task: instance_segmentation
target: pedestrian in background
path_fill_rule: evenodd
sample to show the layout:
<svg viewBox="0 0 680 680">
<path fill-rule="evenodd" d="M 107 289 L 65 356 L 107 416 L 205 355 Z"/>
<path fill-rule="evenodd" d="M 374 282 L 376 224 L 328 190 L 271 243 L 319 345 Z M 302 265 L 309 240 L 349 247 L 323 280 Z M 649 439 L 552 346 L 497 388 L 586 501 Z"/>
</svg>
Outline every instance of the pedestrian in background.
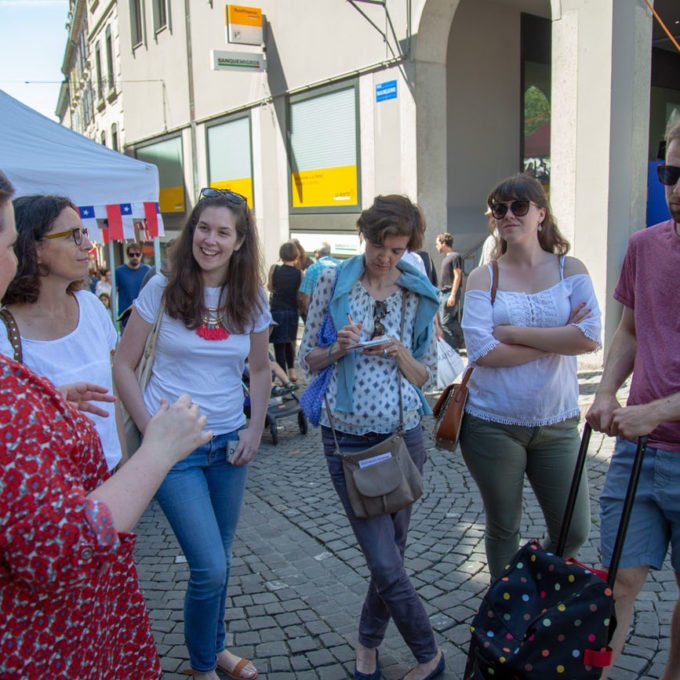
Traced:
<svg viewBox="0 0 680 680">
<path fill-rule="evenodd" d="M 118 339 L 111 317 L 95 295 L 80 288 L 89 266 L 88 254 L 92 246 L 76 207 L 66 197 L 38 195 L 21 197 L 13 201 L 18 235 L 14 248 L 18 261 L 17 271 L 2 300 L 15 320 L 19 331 L 24 364 L 56 385 L 85 381 L 104 386 L 110 392 L 114 391 L 110 357 Z M 121 412 L 116 402 L 101 405 L 106 415 L 90 414 L 101 440 L 108 468 L 113 470 L 127 455 Z M 0 331 L 0 352 L 6 356 L 14 356 L 9 336 Z"/>
<path fill-rule="evenodd" d="M 254 458 L 260 444 L 271 388 L 268 342 L 271 318 L 260 278 L 261 267 L 256 227 L 245 197 L 230 191 L 206 188 L 194 208 L 171 252 L 168 278 L 159 273 L 146 284 L 136 301 L 114 361 L 115 378 L 122 400 L 141 432 L 145 432 L 150 416 L 162 399 L 173 400 L 177 394 L 188 392 L 207 417 L 207 424 L 215 434 L 211 442 L 198 448 L 169 471 L 156 496 L 177 537 L 191 570 L 185 600 L 184 634 L 191 662 L 191 673 L 200 680 L 217 680 L 216 669 L 243 680 L 257 677 L 254 664 L 225 650 L 225 608 L 233 543 L 243 499 L 249 462 Z M 164 305 L 151 378 L 142 395 L 134 373 L 160 305 Z M 250 421 L 247 426 L 243 408 L 242 376 L 247 357 L 250 371 Z"/>
<path fill-rule="evenodd" d="M 127 246 L 127 251 L 128 263 L 121 264 L 115 269 L 116 279 L 116 286 L 118 297 L 118 304 L 117 311 L 119 318 L 122 317 L 121 323 L 124 328 L 129 319 L 129 313 L 125 314 L 136 298 L 142 286 L 144 278 L 150 267 L 142 262 L 142 254 L 141 245 L 137 243 L 132 243 Z"/>
<path fill-rule="evenodd" d="M 475 367 L 471 375 L 460 440 L 463 457 L 480 490 L 486 513 L 485 545 L 491 579 L 498 578 L 519 547 L 524 477 L 528 477 L 545 517 L 547 529 L 546 551 L 555 550 L 579 447 L 577 356 L 600 348 L 601 319 L 590 276 L 582 262 L 566 255 L 569 245 L 559 231 L 540 183 L 526 174 L 507 178 L 491 191 L 487 201 L 499 235 L 497 292 L 492 305 L 493 265 L 475 268 L 468 278 L 463 320 L 468 359 Z M 587 477 L 584 473 L 565 550 L 566 555 L 574 557 L 589 534 L 590 520 Z"/>
<path fill-rule="evenodd" d="M 289 381 L 295 383 L 297 379 L 294 367 L 295 355 L 295 345 L 297 337 L 298 323 L 298 292 L 302 278 L 302 273 L 296 265 L 298 254 L 297 249 L 293 242 L 289 241 L 281 245 L 279 255 L 282 265 L 272 265 L 269 272 L 267 287 L 271 293 L 270 300 L 270 308 L 273 320 L 277 323 L 271 329 L 270 340 L 274 348 L 275 360 L 287 374 Z"/>
<path fill-rule="evenodd" d="M 414 463 L 421 471 L 426 459 L 421 417 L 431 411 L 421 391 L 431 384 L 438 360 L 432 322 L 437 309 L 437 295 L 427 278 L 402 259 L 405 249 L 419 250 L 426 224 L 420 209 L 404 196 L 378 196 L 372 206 L 360 214 L 357 226 L 365 242 L 365 252 L 321 273 L 313 296 L 299 354 L 301 364 L 312 374 L 334 365 L 326 393 L 340 451 L 360 451 L 387 439 L 400 424 L 400 400 L 403 404 L 405 442 Z M 328 414 L 322 410 L 321 419 L 324 450 L 331 478 L 370 570 L 370 581 L 360 620 L 354 680 L 378 680 L 380 673 L 378 650 L 391 618 L 419 664 L 405 676 L 410 680 L 433 678 L 444 670 L 445 661 L 437 643 L 425 609 L 405 569 L 404 556 L 412 506 L 391 514 L 358 520 L 349 501 L 341 460 L 335 454 L 335 443 Z M 322 347 L 318 334 L 328 313 L 337 332 L 337 340 Z M 386 344 L 358 352 L 347 348 L 355 342 L 382 335 L 389 336 Z"/>
<path fill-rule="evenodd" d="M 460 349 L 464 343 L 463 334 L 458 316 L 461 292 L 463 260 L 459 253 L 453 250 L 454 237 L 449 233 L 440 233 L 436 239 L 436 245 L 437 251 L 445 255 L 440 267 L 439 287 L 440 291 L 439 322 L 444 339 L 455 350 Z"/>
<path fill-rule="evenodd" d="M 331 256 L 331 246 L 324 242 L 316 252 L 317 257 L 316 262 L 309 266 L 300 285 L 299 291 L 300 309 L 301 314 L 305 319 L 307 313 L 311 297 L 321 272 L 326 268 L 335 266 L 341 261 Z"/>
</svg>

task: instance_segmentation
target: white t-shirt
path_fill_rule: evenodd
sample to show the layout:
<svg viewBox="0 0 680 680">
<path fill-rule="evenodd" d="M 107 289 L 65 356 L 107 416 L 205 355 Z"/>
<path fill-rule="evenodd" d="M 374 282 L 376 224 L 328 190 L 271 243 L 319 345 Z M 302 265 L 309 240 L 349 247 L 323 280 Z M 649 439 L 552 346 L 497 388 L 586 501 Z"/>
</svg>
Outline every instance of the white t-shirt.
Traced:
<svg viewBox="0 0 680 680">
<path fill-rule="evenodd" d="M 183 393 L 190 394 L 193 402 L 199 405 L 200 413 L 207 415 L 207 428 L 213 430 L 214 434 L 221 434 L 237 430 L 244 425 L 242 376 L 246 359 L 250 350 L 250 334 L 232 334 L 225 340 L 207 340 L 197 334 L 195 330 L 188 330 L 181 320 L 171 318 L 164 312 L 159 331 L 152 374 L 144 394 L 144 400 L 148 413 L 153 414 L 158 408 L 162 397 L 172 403 Z M 167 281 L 163 274 L 157 274 L 150 279 L 135 301 L 134 306 L 142 318 L 152 324 Z M 271 317 L 267 303 L 266 293 L 261 289 L 262 310 L 256 320 L 251 332 L 259 332 L 269 328 Z M 204 291 L 204 303 L 206 307 L 218 307 L 219 288 L 206 287 Z"/>
<path fill-rule="evenodd" d="M 88 291 L 81 290 L 74 293 L 79 309 L 78 324 L 72 332 L 60 338 L 46 341 L 21 337 L 23 363 L 38 374 L 48 378 L 55 386 L 82 381 L 104 386 L 112 393 L 113 387 L 111 364 L 111 351 L 116 347 L 117 335 L 108 312 L 96 296 Z M 114 404 L 107 402 L 95 402 L 110 414 L 107 418 L 88 413 L 84 414 L 93 420 L 101 440 L 108 468 L 111 469 L 117 465 L 122 456 L 116 424 Z M 12 358 L 14 354 L 4 324 L 0 324 L 0 353 Z"/>
</svg>

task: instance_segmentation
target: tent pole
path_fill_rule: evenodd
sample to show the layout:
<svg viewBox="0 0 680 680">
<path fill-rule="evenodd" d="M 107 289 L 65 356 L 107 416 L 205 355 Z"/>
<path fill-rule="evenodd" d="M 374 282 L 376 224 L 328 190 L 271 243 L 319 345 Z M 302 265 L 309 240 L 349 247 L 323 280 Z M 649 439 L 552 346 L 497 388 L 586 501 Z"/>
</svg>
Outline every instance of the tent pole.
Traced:
<svg viewBox="0 0 680 680">
<path fill-rule="evenodd" d="M 114 325 L 118 331 L 118 301 L 117 288 L 116 275 L 115 271 L 116 267 L 114 257 L 113 241 L 110 239 L 107 245 L 108 249 L 108 258 L 111 274 L 111 283 L 112 287 L 111 296 L 111 302 L 113 314 Z"/>
<path fill-rule="evenodd" d="M 154 252 L 154 264 L 156 273 L 161 273 L 161 265 L 162 267 L 160 244 L 160 240 L 158 236 L 153 238 Z"/>
</svg>

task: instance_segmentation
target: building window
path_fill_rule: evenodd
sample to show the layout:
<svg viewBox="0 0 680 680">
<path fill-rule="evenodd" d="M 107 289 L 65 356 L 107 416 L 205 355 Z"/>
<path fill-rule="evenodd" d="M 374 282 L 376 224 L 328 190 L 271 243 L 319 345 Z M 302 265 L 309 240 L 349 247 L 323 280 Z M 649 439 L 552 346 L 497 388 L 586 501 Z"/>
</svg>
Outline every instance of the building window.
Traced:
<svg viewBox="0 0 680 680">
<path fill-rule="evenodd" d="M 100 142 L 102 146 L 106 146 L 106 135 L 105 131 L 102 131 L 100 137 Z"/>
<path fill-rule="evenodd" d="M 106 62 L 107 71 L 107 84 L 109 91 L 113 90 L 115 85 L 114 76 L 113 47 L 111 29 L 110 25 L 106 27 L 105 40 L 106 57 L 107 63 Z"/>
<path fill-rule="evenodd" d="M 154 28 L 154 32 L 158 32 L 168 27 L 168 15 L 167 0 L 152 0 Z"/>
<path fill-rule="evenodd" d="M 206 131 L 208 154 L 208 177 L 210 186 L 215 188 L 232 190 L 247 197 L 249 206 L 253 208 L 253 193 L 251 143 L 250 118 L 246 116 L 208 126 Z"/>
<path fill-rule="evenodd" d="M 356 210 L 360 202 L 358 156 L 359 143 L 357 119 L 357 87 L 355 83 L 325 90 L 324 92 L 291 97 L 289 117 L 290 206 L 294 212 L 318 212 L 319 208 L 336 212 L 351 212 Z"/>
<path fill-rule="evenodd" d="M 143 42 L 143 0 L 130 0 L 131 39 L 133 48 L 139 45 Z"/>
<path fill-rule="evenodd" d="M 185 200 L 182 143 L 181 137 L 177 136 L 169 139 L 145 145 L 136 149 L 136 157 L 140 160 L 154 164 L 158 167 L 160 188 L 159 199 L 160 211 L 164 213 L 181 213 L 185 211 Z"/>
<path fill-rule="evenodd" d="M 103 97 L 103 82 L 102 75 L 101 54 L 100 45 L 97 41 L 95 48 L 95 64 L 97 84 L 96 83 L 97 95 L 98 100 L 101 100 Z"/>
<path fill-rule="evenodd" d="M 116 151 L 119 151 L 117 126 L 114 122 L 111 127 L 111 148 Z"/>
<path fill-rule="evenodd" d="M 549 191 L 551 166 L 550 151 L 551 107 L 550 99 L 551 91 L 551 22 L 546 19 L 528 14 L 521 14 L 521 62 L 522 96 L 521 161 L 520 169 L 538 179 L 546 191 Z"/>
</svg>

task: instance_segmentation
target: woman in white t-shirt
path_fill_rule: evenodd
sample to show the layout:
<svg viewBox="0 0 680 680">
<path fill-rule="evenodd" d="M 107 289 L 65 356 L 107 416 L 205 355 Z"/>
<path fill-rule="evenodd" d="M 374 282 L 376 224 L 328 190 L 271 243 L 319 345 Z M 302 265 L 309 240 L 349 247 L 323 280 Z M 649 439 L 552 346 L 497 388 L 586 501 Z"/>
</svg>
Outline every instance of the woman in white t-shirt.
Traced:
<svg viewBox="0 0 680 680">
<path fill-rule="evenodd" d="M 78 289 L 88 272 L 88 252 L 93 249 L 76 208 L 69 199 L 57 196 L 36 195 L 17 198 L 14 202 L 17 236 L 16 248 L 18 269 L 3 298 L 3 302 L 15 319 L 19 330 L 24 364 L 56 385 L 84 381 L 105 387 L 111 392 L 113 388 L 111 356 L 117 341 L 117 335 L 109 315 L 97 297 L 88 291 Z M 120 411 L 114 403 L 102 402 L 100 406 L 108 415 L 87 414 L 95 423 L 109 471 L 121 462 L 125 448 Z M 13 357 L 13 349 L 5 329 L 0 326 L 0 353 Z"/>
<path fill-rule="evenodd" d="M 173 402 L 176 394 L 189 393 L 215 434 L 213 441 L 198 448 L 168 473 L 156 496 L 176 535 L 191 570 L 185 600 L 184 632 L 194 677 L 204 680 L 217 680 L 215 669 L 245 680 L 257 677 L 255 665 L 224 650 L 226 597 L 233 542 L 246 483 L 247 467 L 259 448 L 271 387 L 268 346 L 271 317 L 260 278 L 260 262 L 256 228 L 245 197 L 226 190 L 204 189 L 172 251 L 168 278 L 159 273 L 150 279 L 137 298 L 114 362 L 115 381 L 123 402 L 142 433 L 163 398 Z M 160 304 L 164 305 L 151 378 L 142 395 L 134 373 Z M 251 417 L 248 427 L 243 410 L 242 372 L 247 357 L 250 370 Z"/>
<path fill-rule="evenodd" d="M 600 348 L 601 325 L 600 314 L 592 283 L 583 262 L 565 255 L 570 246 L 558 230 L 547 199 L 539 182 L 528 175 L 517 175 L 501 182 L 489 195 L 488 203 L 498 235 L 496 297 L 492 305 L 493 265 L 476 268 L 468 278 L 462 324 L 470 363 L 475 365 L 469 383 L 470 390 L 461 431 L 461 449 L 467 465 L 481 490 L 486 512 L 485 538 L 488 566 L 492 579 L 498 578 L 519 547 L 523 486 L 526 475 L 542 508 L 548 531 L 546 550 L 555 550 L 579 446 L 577 356 Z M 590 518 L 586 476 L 580 486 L 565 553 L 574 556 L 589 534 Z"/>
</svg>

